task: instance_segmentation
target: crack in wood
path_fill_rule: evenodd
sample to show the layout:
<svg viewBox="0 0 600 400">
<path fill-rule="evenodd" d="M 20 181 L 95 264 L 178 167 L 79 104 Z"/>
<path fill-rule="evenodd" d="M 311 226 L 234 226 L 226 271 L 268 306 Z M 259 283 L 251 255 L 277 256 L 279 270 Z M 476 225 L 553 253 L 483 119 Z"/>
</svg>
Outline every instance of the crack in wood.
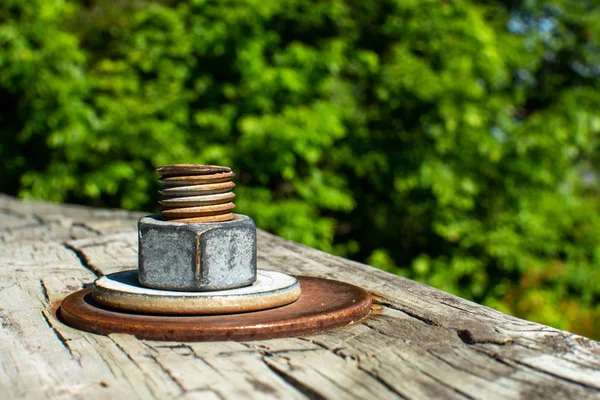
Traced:
<svg viewBox="0 0 600 400">
<path fill-rule="evenodd" d="M 470 400 L 476 399 L 463 391 L 446 382 L 442 380 L 430 373 L 409 362 L 414 368 L 430 378 L 442 386 L 445 387 L 459 395 L 467 399 L 472 399 Z"/>
<path fill-rule="evenodd" d="M 435 326 L 441 326 L 440 324 L 424 316 L 417 314 L 417 312 L 401 306 L 396 304 L 380 295 L 374 295 L 373 302 L 375 304 L 381 305 L 401 312 L 407 315 L 428 325 Z"/>
<path fill-rule="evenodd" d="M 44 297 L 44 301 L 45 301 L 47 305 L 50 304 L 50 299 L 49 295 L 48 290 L 43 280 L 40 280 L 40 288 Z"/>
<path fill-rule="evenodd" d="M 568 377 L 557 374 L 543 369 L 527 363 L 516 359 L 512 359 L 512 361 L 524 367 L 535 371 L 542 374 L 550 376 L 557 379 L 571 383 L 596 392 L 600 393 L 600 389 L 596 387 L 587 384 L 583 382 L 568 378 Z"/>
<path fill-rule="evenodd" d="M 53 332 L 56 337 L 62 345 L 69 353 L 74 360 L 77 361 L 80 366 L 82 366 L 81 362 L 80 357 L 76 356 L 71 348 L 68 343 L 69 339 L 67 338 L 56 328 L 45 310 L 41 310 L 41 314 L 44 320 L 48 326 Z"/>
<path fill-rule="evenodd" d="M 7 207 L 0 207 L 0 214 L 6 214 L 11 215 L 18 218 L 27 218 L 28 216 L 27 214 L 21 213 L 17 211 Z"/>
<path fill-rule="evenodd" d="M 507 338 L 503 340 L 489 340 L 475 339 L 470 329 L 458 329 L 450 327 L 432 320 L 406 308 L 392 302 L 377 294 L 376 300 L 376 304 L 401 312 L 428 325 L 439 327 L 455 331 L 460 340 L 467 345 L 480 344 L 491 344 L 504 345 L 512 342 L 512 338 Z M 385 334 L 384 332 L 379 331 L 380 333 Z"/>
<path fill-rule="evenodd" d="M 114 344 L 127 358 L 135 367 L 139 369 L 141 373 L 144 377 L 144 382 L 146 379 L 143 366 L 134 358 L 130 355 L 126 348 L 118 341 L 114 339 L 112 335 L 108 335 L 109 338 Z M 157 391 L 150 385 L 146 384 L 146 386 L 152 394 L 154 398 L 161 398 L 160 394 L 155 392 Z M 180 388 L 181 388 L 177 381 L 172 382 Z M 170 378 L 170 376 L 165 370 L 165 372 Z M 179 395 L 186 392 L 180 392 Z"/>
<path fill-rule="evenodd" d="M 409 399 L 406 395 L 402 393 L 395 388 L 389 383 L 371 370 L 364 368 L 360 365 L 360 360 L 357 356 L 356 358 L 349 357 L 354 361 L 357 368 L 368 375 L 372 378 L 378 382 L 389 391 L 397 396 L 402 399 Z M 317 341 L 303 338 L 299 338 L 302 340 L 306 340 L 331 353 L 344 360 L 346 360 L 348 357 L 340 353 L 341 347 L 336 347 L 332 349 L 321 343 Z"/>
<path fill-rule="evenodd" d="M 25 230 L 33 228 L 38 228 L 43 225 L 41 225 L 38 222 L 34 223 L 28 223 L 23 225 L 15 226 L 11 227 L 11 226 L 3 228 L 0 229 L 0 232 L 5 231 L 3 232 L 10 233 L 17 232 L 23 230 Z"/>
<path fill-rule="evenodd" d="M 83 267 L 93 273 L 96 277 L 100 277 L 104 275 L 102 271 L 90 263 L 85 253 L 79 248 L 67 242 L 63 243 L 63 245 L 65 248 L 73 252 L 80 262 Z"/>
<path fill-rule="evenodd" d="M 522 368 L 530 370 L 548 377 L 553 380 L 558 379 L 573 385 L 597 392 L 600 392 L 600 388 L 595 387 L 579 381 L 548 371 L 527 363 L 514 357 L 509 357 L 490 350 L 489 348 L 477 346 L 472 346 L 474 350 L 491 358 L 495 361 L 508 365 L 516 369 L 517 365 Z M 519 346 L 519 343 L 514 345 Z M 589 366 L 584 368 L 590 368 Z"/>
<path fill-rule="evenodd" d="M 153 351 L 149 352 L 149 357 L 151 357 L 156 364 L 160 367 L 163 372 L 167 374 L 172 381 L 176 384 L 182 393 L 185 393 L 186 391 L 185 387 L 182 384 L 177 378 L 177 377 L 173 375 L 169 368 L 168 368 L 162 364 L 162 363 L 159 359 L 155 354 L 153 354 L 154 350 L 149 346 L 147 344 L 143 344 L 146 346 L 150 349 Z"/>
<path fill-rule="evenodd" d="M 269 361 L 269 356 L 263 356 L 263 361 L 266 366 L 270 370 L 276 375 L 293 388 L 311 400 L 323 400 L 328 399 L 321 394 L 302 382 L 291 374 L 282 369 L 278 368 L 277 365 Z"/>
<path fill-rule="evenodd" d="M 446 359 L 436 352 L 429 349 L 426 351 L 433 357 L 443 363 L 447 365 L 451 368 L 479 378 L 486 381 L 489 381 L 489 378 L 484 374 L 478 373 L 477 368 L 464 367 L 458 363 L 453 363 Z M 514 374 L 518 368 L 515 365 L 511 366 L 505 363 L 502 363 L 496 359 L 492 358 L 496 362 L 509 367 L 512 371 L 511 374 Z M 494 383 L 504 387 L 508 389 L 512 388 L 509 385 L 499 380 L 494 381 Z"/>
<path fill-rule="evenodd" d="M 76 221 L 71 224 L 71 228 L 76 228 L 78 227 L 83 229 L 98 236 L 102 236 L 102 232 L 89 226 L 84 222 Z"/>
</svg>

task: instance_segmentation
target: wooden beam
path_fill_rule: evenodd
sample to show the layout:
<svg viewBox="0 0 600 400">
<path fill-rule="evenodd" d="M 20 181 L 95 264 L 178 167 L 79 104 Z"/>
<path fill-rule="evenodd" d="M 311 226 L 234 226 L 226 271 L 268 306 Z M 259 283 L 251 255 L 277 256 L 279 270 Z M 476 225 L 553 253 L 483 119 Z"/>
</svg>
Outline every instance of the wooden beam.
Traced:
<svg viewBox="0 0 600 400">
<path fill-rule="evenodd" d="M 69 293 L 92 283 L 97 276 L 137 267 L 137 220 L 142 214 L 116 210 L 103 210 L 41 202 L 29 203 L 0 194 L 0 391 L 4 398 L 115 398 L 187 398 L 218 399 L 249 398 L 272 399 L 371 398 L 600 398 L 600 344 L 586 338 L 501 313 L 422 284 L 331 255 L 258 231 L 259 268 L 343 280 L 366 288 L 376 296 L 377 315 L 360 325 L 316 336 L 241 343 L 183 343 L 140 341 L 126 334 L 100 336 L 74 330 L 55 318 L 52 305 Z"/>
</svg>

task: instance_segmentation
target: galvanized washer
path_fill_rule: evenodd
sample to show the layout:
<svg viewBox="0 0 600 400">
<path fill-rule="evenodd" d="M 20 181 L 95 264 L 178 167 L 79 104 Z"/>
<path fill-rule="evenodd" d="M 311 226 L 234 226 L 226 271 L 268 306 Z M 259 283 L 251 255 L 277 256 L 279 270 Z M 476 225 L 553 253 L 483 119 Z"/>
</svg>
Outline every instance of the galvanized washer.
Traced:
<svg viewBox="0 0 600 400">
<path fill-rule="evenodd" d="M 259 270 L 257 274 L 257 280 L 251 286 L 235 289 L 207 292 L 187 292 L 158 290 L 144 287 L 139 283 L 137 270 L 131 270 L 112 274 L 97 279 L 93 287 L 92 294 L 93 300 L 104 306 L 131 312 L 138 312 L 148 314 L 191 315 L 227 314 L 262 310 L 282 306 L 296 301 L 300 295 L 300 287 L 296 278 L 279 272 Z"/>
<path fill-rule="evenodd" d="M 166 177 L 158 181 L 165 187 L 170 187 L 189 186 L 205 184 L 211 183 L 215 183 L 226 182 L 232 179 L 236 175 L 232 172 L 227 172 L 223 173 L 220 173 L 204 175 L 177 176 Z"/>
</svg>

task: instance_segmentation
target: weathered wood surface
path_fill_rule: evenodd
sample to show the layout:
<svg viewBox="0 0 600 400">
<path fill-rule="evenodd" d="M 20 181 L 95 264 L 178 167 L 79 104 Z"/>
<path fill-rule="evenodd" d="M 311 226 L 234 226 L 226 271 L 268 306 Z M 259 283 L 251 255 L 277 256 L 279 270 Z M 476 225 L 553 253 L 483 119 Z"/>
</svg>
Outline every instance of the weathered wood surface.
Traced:
<svg viewBox="0 0 600 400">
<path fill-rule="evenodd" d="M 376 297 L 378 313 L 366 322 L 341 330 L 316 336 L 255 342 L 187 343 L 140 341 L 129 335 L 115 334 L 105 337 L 73 330 L 54 318 L 52 304 L 103 274 L 137 267 L 136 221 L 142 214 L 45 203 L 26 203 L 0 194 L 0 399 L 24 398 L 144 398 L 227 399 L 236 398 L 285 399 L 358 398 L 380 399 L 397 398 L 600 398 L 600 344 L 589 339 L 509 316 L 401 277 L 393 275 L 259 232 L 259 267 L 347 281 L 368 288 Z"/>
</svg>

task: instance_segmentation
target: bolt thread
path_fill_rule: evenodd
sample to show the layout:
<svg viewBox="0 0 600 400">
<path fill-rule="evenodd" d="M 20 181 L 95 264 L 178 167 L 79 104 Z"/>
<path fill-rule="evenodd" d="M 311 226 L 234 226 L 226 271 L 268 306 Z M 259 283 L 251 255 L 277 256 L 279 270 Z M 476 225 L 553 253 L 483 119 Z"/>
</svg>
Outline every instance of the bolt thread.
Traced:
<svg viewBox="0 0 600 400">
<path fill-rule="evenodd" d="M 161 205 L 163 218 L 170 221 L 188 223 L 224 222 L 232 220 L 236 217 L 231 211 L 236 207 L 232 200 L 236 197 L 232 190 L 235 186 L 231 179 L 236 176 L 229 167 L 194 164 L 171 164 L 157 168 L 157 173 L 162 177 L 158 180 L 162 185 L 160 205 Z"/>
</svg>

